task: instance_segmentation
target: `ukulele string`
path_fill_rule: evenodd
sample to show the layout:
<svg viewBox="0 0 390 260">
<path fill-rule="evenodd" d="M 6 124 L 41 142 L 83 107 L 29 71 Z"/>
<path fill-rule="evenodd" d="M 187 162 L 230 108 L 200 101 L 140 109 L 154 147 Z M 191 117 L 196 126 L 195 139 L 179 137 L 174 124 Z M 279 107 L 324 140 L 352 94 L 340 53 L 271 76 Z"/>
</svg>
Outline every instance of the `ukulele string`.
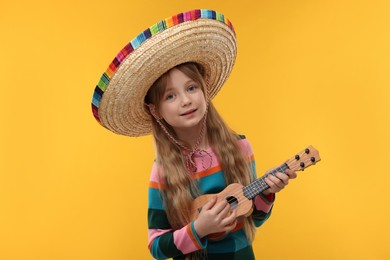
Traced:
<svg viewBox="0 0 390 260">
<path fill-rule="evenodd" d="M 235 207 L 237 208 L 245 202 L 241 199 L 247 199 L 247 198 L 243 193 L 241 190 L 244 188 L 240 187 L 240 189 L 234 193 L 232 194 L 226 199 L 229 204 L 232 203 L 237 200 L 238 202 Z M 306 163 L 308 162 L 311 162 L 311 160 L 310 158 L 306 158 L 300 161 Z M 262 178 L 272 173 L 267 173 L 260 178 Z M 266 184 L 266 189 L 269 188 L 268 184 Z M 195 213 L 198 210 L 194 210 Z M 305 153 L 304 151 L 303 153 Z M 256 195 L 258 195 L 257 193 Z M 301 155 L 302 157 L 302 154 Z"/>
<path fill-rule="evenodd" d="M 227 201 L 229 204 L 234 202 L 237 198 L 238 201 L 243 198 L 246 198 L 245 195 L 241 196 L 239 195 L 243 193 L 239 190 L 237 193 L 233 194 L 227 198 Z M 261 177 L 260 178 L 260 179 L 271 174 L 273 175 L 280 170 L 284 173 L 284 171 L 287 169 L 283 169 L 284 164 L 281 165 L 281 166 L 274 168 L 276 169 L 271 170 Z M 301 151 L 299 154 L 299 157 L 303 157 L 301 156 L 307 153 L 305 151 Z M 270 187 L 264 181 L 264 186 L 266 187 L 260 187 L 262 188 L 266 188 L 262 190 L 264 190 Z M 287 163 L 291 161 L 296 160 L 295 158 L 291 158 L 290 160 L 285 163 Z M 237 205 L 237 208 L 240 204 L 240 201 Z M 287 168 L 288 169 L 289 169 L 288 165 Z M 307 160 L 306 158 L 305 160 Z"/>
<path fill-rule="evenodd" d="M 244 188 L 239 189 L 239 190 L 232 194 L 226 199 L 229 204 L 233 203 L 236 199 L 238 201 L 237 205 L 234 207 L 238 208 L 243 203 L 242 199 L 248 199 L 243 193 L 241 190 Z M 288 165 L 294 164 L 294 162 L 298 161 L 303 162 L 306 166 L 306 163 L 311 162 L 311 157 L 305 157 L 302 161 L 302 156 L 306 154 L 306 153 L 307 152 L 303 151 L 299 153 L 298 154 L 300 158 L 300 159 L 291 158 L 291 159 L 286 162 L 288 170 L 289 169 L 294 170 L 298 170 L 302 168 L 298 165 L 300 167 L 293 168 L 295 167 L 289 167 Z M 269 175 L 273 173 L 271 170 L 270 172 L 268 172 L 257 180 L 258 180 Z M 270 187 L 267 185 L 269 184 L 265 184 L 266 186 L 264 190 L 263 191 Z M 274 169 L 279 169 L 282 167 L 278 167 Z M 195 213 L 198 210 L 194 210 Z M 254 194 L 257 195 L 259 194 Z"/>
<path fill-rule="evenodd" d="M 237 205 L 238 207 L 240 204 L 240 199 L 245 198 L 247 198 L 243 194 L 243 193 L 239 191 L 236 193 L 229 197 L 233 197 L 232 198 L 228 198 L 227 200 L 229 204 L 235 201 L 235 198 L 237 198 L 239 202 Z M 262 177 L 260 179 L 269 175 L 273 175 L 280 170 L 282 170 L 283 173 L 283 171 L 282 167 L 278 167 L 273 170 L 267 173 Z M 305 159 L 300 162 L 302 162 L 306 163 L 310 161 L 310 159 L 308 158 Z M 268 184 L 265 183 L 265 189 L 269 188 Z M 243 196 L 240 195 L 242 194 Z M 264 188 L 263 186 L 262 188 Z"/>
</svg>

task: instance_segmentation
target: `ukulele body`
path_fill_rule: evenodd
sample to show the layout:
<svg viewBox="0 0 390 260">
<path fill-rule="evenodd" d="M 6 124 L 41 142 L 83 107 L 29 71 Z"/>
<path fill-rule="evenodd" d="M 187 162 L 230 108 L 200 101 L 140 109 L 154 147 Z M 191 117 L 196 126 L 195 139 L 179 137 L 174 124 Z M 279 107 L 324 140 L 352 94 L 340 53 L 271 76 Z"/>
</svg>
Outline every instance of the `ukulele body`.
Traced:
<svg viewBox="0 0 390 260">
<path fill-rule="evenodd" d="M 249 215 L 251 213 L 253 202 L 245 197 L 243 193 L 243 185 L 236 183 L 234 183 L 227 186 L 224 190 L 217 194 L 210 194 L 202 195 L 195 199 L 192 204 L 192 210 L 193 214 L 192 219 L 196 219 L 198 216 L 203 206 L 210 201 L 212 197 L 217 197 L 217 203 L 221 201 L 226 200 L 229 204 L 232 210 L 235 209 L 237 217 Z"/>
<path fill-rule="evenodd" d="M 227 186 L 224 190 L 217 194 L 210 194 L 202 195 L 195 199 L 192 204 L 192 210 L 193 214 L 192 219 L 196 219 L 198 216 L 203 206 L 210 201 L 212 197 L 217 197 L 217 203 L 221 201 L 226 200 L 229 204 L 232 210 L 236 210 L 237 218 L 241 216 L 248 216 L 252 213 L 253 201 L 246 198 L 243 193 L 243 185 L 236 183 L 234 183 Z M 210 240 L 215 240 L 213 241 L 219 240 L 225 237 L 228 233 L 222 232 L 220 233 L 209 234 L 207 237 Z"/>
</svg>

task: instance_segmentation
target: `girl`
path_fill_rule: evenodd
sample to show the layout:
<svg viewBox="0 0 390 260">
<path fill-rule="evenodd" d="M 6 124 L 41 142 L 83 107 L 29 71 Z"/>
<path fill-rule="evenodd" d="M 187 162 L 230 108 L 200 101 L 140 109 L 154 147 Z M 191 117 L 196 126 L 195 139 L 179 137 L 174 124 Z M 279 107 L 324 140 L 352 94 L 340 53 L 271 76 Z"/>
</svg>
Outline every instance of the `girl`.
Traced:
<svg viewBox="0 0 390 260">
<path fill-rule="evenodd" d="M 274 199 L 273 193 L 280 191 L 288 183 L 289 177 L 294 179 L 295 173 L 287 171 L 287 175 L 280 173 L 275 176 L 270 175 L 266 181 L 270 188 L 256 198 L 254 210 L 250 217 L 237 221 L 234 209 L 230 214 L 230 204 L 225 200 L 216 203 L 215 197 L 201 209 L 198 219 L 192 220 L 191 202 L 201 194 L 220 192 L 230 183 L 248 184 L 255 178 L 253 155 L 249 142 L 243 136 L 239 136 L 229 129 L 205 94 L 206 90 L 201 67 L 194 63 L 185 63 L 175 67 L 164 74 L 152 85 L 146 97 L 146 101 L 154 118 L 153 123 L 153 132 L 156 148 L 156 157 L 151 176 L 151 185 L 149 189 L 149 247 L 154 258 L 165 258 L 184 259 L 184 255 L 203 249 L 208 249 L 198 254 L 191 254 L 198 259 L 205 255 L 210 259 L 254 259 L 251 243 L 254 237 L 255 228 L 261 225 L 269 217 Z M 207 241 L 206 235 L 220 232 L 230 232 L 220 241 Z"/>
<path fill-rule="evenodd" d="M 238 216 L 233 202 L 213 197 L 202 206 L 194 209 L 193 200 L 203 194 L 221 192 L 228 184 L 235 183 L 246 185 L 256 178 L 255 163 L 251 145 L 245 137 L 238 135 L 228 128 L 216 110 L 211 101 L 228 77 L 234 64 L 236 53 L 236 40 L 234 30 L 230 22 L 222 14 L 208 10 L 193 10 L 166 19 L 147 29 L 128 44 L 117 56 L 104 74 L 96 87 L 92 103 L 93 115 L 103 126 L 116 133 L 129 136 L 138 136 L 153 133 L 155 143 L 156 155 L 150 179 L 148 214 L 149 236 L 149 248 L 152 256 L 158 259 L 255 259 L 251 244 L 254 238 L 255 230 L 269 218 L 275 197 L 274 194 L 284 188 L 290 179 L 296 177 L 295 172 L 289 171 L 268 176 L 266 182 L 270 188 L 253 198 L 253 212 L 246 217 Z"/>
</svg>

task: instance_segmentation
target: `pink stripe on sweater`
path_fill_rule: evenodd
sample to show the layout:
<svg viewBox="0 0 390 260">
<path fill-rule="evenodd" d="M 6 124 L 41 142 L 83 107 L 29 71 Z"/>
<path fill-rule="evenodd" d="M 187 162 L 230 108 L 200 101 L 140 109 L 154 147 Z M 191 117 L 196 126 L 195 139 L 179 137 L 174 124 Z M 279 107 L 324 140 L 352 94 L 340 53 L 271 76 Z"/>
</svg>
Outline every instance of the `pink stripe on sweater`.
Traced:
<svg viewBox="0 0 390 260">
<path fill-rule="evenodd" d="M 271 204 L 266 203 L 259 194 L 258 196 L 255 197 L 254 202 L 256 209 L 264 212 L 267 213 L 269 212 L 272 206 L 272 202 Z"/>
<path fill-rule="evenodd" d="M 187 226 L 186 226 L 182 228 L 181 229 L 174 232 L 174 238 L 175 244 L 178 249 L 185 254 L 187 254 L 193 252 L 197 250 L 199 245 L 195 244 L 194 243 L 194 242 L 190 236 L 187 231 Z"/>
<path fill-rule="evenodd" d="M 158 183 L 160 183 L 160 181 L 161 181 L 159 177 L 161 174 L 162 168 L 158 166 L 156 162 L 154 162 L 152 168 L 151 172 L 150 181 Z"/>
<path fill-rule="evenodd" d="M 252 157 L 253 155 L 253 151 L 250 143 L 249 143 L 247 139 L 242 139 L 240 140 L 239 140 L 238 144 L 241 149 L 244 153 L 244 155 L 248 157 Z"/>
<path fill-rule="evenodd" d="M 217 158 L 215 154 L 211 148 L 207 148 L 206 153 L 195 153 L 194 159 L 197 169 L 197 173 L 203 172 L 205 169 L 209 169 L 220 165 Z M 158 183 L 162 182 L 159 176 L 162 176 L 162 168 L 158 166 L 156 162 L 154 162 L 152 168 L 150 179 L 150 181 Z M 242 139 L 238 141 L 239 148 L 240 147 L 246 156 L 251 157 L 253 156 L 253 151 L 251 146 L 247 139 Z"/>
<path fill-rule="evenodd" d="M 170 229 L 149 229 L 148 232 L 148 243 L 149 249 L 155 238 L 160 236 L 164 234 L 173 231 Z"/>
</svg>

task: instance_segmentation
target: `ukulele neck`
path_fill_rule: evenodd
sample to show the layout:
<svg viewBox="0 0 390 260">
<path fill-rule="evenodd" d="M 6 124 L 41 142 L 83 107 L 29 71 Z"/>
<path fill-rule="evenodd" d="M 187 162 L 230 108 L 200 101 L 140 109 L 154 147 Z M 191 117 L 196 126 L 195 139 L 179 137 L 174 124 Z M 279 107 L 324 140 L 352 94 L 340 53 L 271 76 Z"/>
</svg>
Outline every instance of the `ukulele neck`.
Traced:
<svg viewBox="0 0 390 260">
<path fill-rule="evenodd" d="M 274 175 L 278 172 L 286 173 L 284 172 L 288 169 L 289 169 L 288 165 L 285 163 L 280 166 L 274 169 L 269 171 L 260 178 L 254 181 L 248 185 L 243 188 L 243 193 L 246 198 L 250 200 L 254 198 L 254 197 L 270 187 L 269 186 L 265 181 L 265 179 L 269 174 Z"/>
</svg>

